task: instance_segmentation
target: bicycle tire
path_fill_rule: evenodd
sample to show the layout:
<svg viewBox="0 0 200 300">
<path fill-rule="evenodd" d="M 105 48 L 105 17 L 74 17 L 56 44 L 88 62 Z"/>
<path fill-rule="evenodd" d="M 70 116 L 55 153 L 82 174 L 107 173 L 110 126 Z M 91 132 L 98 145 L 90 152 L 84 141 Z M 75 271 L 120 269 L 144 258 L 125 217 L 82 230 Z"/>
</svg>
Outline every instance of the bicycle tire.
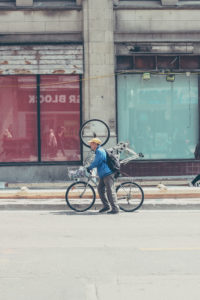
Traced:
<svg viewBox="0 0 200 300">
<path fill-rule="evenodd" d="M 71 209 L 77 212 L 82 212 L 86 211 L 92 207 L 96 199 L 96 194 L 93 187 L 89 184 L 86 182 L 82 181 L 78 181 L 73 183 L 67 188 L 66 192 L 65 197 L 66 202 Z M 85 191 L 83 190 L 86 189 Z M 83 193 L 84 191 L 84 195 Z"/>
<path fill-rule="evenodd" d="M 194 187 L 200 187 L 200 180 L 197 180 L 194 185 Z"/>
<path fill-rule="evenodd" d="M 142 206 L 144 199 L 144 193 L 142 188 L 137 184 L 133 182 L 124 182 L 118 186 L 116 190 L 118 202 L 120 209 L 126 212 L 132 212 L 138 209 Z"/>
<path fill-rule="evenodd" d="M 103 121 L 99 119 L 92 119 L 83 123 L 79 131 L 79 135 L 82 143 L 87 147 L 89 148 L 91 146 L 88 144 L 88 140 L 92 139 L 93 137 L 97 137 L 102 140 L 102 142 L 101 146 L 105 145 L 108 141 L 110 137 L 110 130 L 108 125 Z"/>
</svg>

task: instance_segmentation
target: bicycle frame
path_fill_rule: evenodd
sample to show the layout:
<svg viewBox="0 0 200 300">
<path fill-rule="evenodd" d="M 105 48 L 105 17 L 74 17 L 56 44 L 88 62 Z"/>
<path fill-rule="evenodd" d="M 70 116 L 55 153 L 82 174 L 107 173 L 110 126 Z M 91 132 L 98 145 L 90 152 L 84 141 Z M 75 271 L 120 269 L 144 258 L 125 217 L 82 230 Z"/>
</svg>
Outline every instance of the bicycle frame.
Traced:
<svg viewBox="0 0 200 300">
<path fill-rule="evenodd" d="M 87 176 L 87 180 L 84 180 L 84 181 L 86 184 L 85 188 L 81 194 L 80 195 L 81 198 L 84 194 L 90 182 L 94 182 L 93 183 L 97 189 L 97 184 L 95 180 L 93 179 L 98 177 L 96 176 L 91 175 L 93 174 L 89 174 L 89 176 Z M 76 181 L 78 182 L 79 180 L 77 177 Z"/>
</svg>

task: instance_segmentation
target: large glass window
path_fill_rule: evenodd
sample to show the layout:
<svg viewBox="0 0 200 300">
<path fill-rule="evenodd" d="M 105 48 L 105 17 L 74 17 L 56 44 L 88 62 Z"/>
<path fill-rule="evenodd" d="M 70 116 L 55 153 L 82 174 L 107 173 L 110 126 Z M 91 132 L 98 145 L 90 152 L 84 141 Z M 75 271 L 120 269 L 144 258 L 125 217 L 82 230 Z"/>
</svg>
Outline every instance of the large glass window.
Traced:
<svg viewBox="0 0 200 300">
<path fill-rule="evenodd" d="M 140 74 L 118 75 L 118 135 L 120 141 L 129 141 L 131 145 L 138 152 L 143 152 L 146 159 L 181 159 L 194 158 L 194 149 L 198 139 L 198 75 L 187 73 L 181 74 L 177 74 L 173 77 L 166 79 L 166 75 L 152 74 Z"/>
<path fill-rule="evenodd" d="M 42 139 L 41 148 L 41 153 L 42 161 L 47 161 L 52 160 L 61 161 L 65 160 L 74 161 L 80 160 L 80 144 L 79 139 L 80 117 L 80 101 L 79 78 L 78 76 L 73 76 L 43 75 L 40 79 L 40 98 L 41 132 Z"/>
<path fill-rule="evenodd" d="M 0 162 L 10 162 L 33 161 L 37 161 L 37 150 L 38 146 L 37 141 L 37 104 L 35 100 L 30 110 L 29 105 L 30 97 L 36 97 L 37 93 L 36 82 L 36 76 L 0 76 L 0 137 Z"/>
<path fill-rule="evenodd" d="M 0 136 L 0 162 L 32 162 L 63 161 L 80 161 L 80 145 L 78 132 L 80 125 L 80 100 L 79 75 L 45 75 L 37 76 L 14 75 L 12 76 L 0 76 Z M 38 98 L 41 104 L 36 103 Z"/>
</svg>

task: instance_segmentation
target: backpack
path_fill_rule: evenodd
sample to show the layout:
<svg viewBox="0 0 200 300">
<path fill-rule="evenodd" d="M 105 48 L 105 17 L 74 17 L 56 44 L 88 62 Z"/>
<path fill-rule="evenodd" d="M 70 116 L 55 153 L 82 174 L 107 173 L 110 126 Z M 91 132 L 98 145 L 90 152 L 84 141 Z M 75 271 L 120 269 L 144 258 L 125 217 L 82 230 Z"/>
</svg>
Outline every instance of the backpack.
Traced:
<svg viewBox="0 0 200 300">
<path fill-rule="evenodd" d="M 115 173 L 115 178 L 117 178 L 119 176 L 120 172 L 120 163 L 119 158 L 110 151 L 109 150 L 105 150 L 106 152 L 107 162 L 108 166 L 111 170 L 111 171 Z"/>
<path fill-rule="evenodd" d="M 196 159 L 200 159 L 200 144 L 199 142 L 196 146 L 194 154 L 195 158 Z"/>
</svg>

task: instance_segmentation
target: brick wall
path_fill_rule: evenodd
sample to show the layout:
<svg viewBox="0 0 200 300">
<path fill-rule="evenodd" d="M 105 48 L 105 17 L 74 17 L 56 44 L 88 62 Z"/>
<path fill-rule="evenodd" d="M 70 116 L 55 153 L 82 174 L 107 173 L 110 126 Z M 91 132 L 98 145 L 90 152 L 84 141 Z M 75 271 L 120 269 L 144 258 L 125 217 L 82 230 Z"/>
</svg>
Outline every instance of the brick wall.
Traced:
<svg viewBox="0 0 200 300">
<path fill-rule="evenodd" d="M 200 174 L 200 161 L 194 161 L 196 160 L 192 161 L 172 161 L 158 162 L 154 161 L 150 162 L 146 162 L 138 161 L 132 162 L 122 167 L 122 175 L 124 171 L 128 177 L 129 176 L 176 176 L 189 175 L 193 175 Z"/>
</svg>

